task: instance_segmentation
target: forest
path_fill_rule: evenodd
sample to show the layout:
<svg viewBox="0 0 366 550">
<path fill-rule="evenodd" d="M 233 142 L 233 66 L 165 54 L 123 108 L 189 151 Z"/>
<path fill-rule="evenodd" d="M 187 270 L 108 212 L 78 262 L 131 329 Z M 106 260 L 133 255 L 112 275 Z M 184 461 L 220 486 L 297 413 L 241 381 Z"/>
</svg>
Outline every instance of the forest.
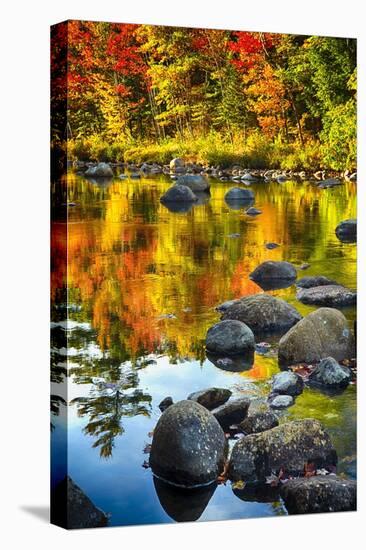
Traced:
<svg viewBox="0 0 366 550">
<path fill-rule="evenodd" d="M 223 167 L 239 164 L 249 168 L 316 169 L 323 168 L 338 171 L 353 170 L 356 166 L 356 39 L 344 38 L 126 24 L 99 22 L 69 21 L 52 28 L 52 113 L 60 112 L 52 120 L 52 145 L 67 148 L 68 159 L 76 160 L 120 162 L 151 162 L 166 163 L 176 155 L 191 161 Z M 67 119 L 59 106 L 67 101 Z"/>
</svg>

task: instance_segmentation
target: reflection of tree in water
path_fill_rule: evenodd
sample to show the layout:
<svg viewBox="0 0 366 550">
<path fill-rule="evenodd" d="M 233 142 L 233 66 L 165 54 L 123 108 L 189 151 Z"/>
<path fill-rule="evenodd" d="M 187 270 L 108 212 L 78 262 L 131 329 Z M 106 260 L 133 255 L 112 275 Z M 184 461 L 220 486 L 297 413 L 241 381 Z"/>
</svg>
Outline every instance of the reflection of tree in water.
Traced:
<svg viewBox="0 0 366 550">
<path fill-rule="evenodd" d="M 61 392 L 65 389 L 64 386 L 66 383 L 65 379 L 67 375 L 67 371 L 66 367 L 58 362 L 58 358 L 51 356 L 51 383 L 53 389 L 57 384 L 56 388 L 59 387 Z M 66 400 L 60 395 L 55 393 L 51 389 L 50 402 L 50 407 L 51 415 L 59 416 L 60 410 L 61 405 L 67 406 Z M 54 430 L 55 426 L 51 421 L 51 430 Z"/>
<path fill-rule="evenodd" d="M 80 397 L 72 400 L 69 404 L 77 406 L 78 417 L 89 416 L 89 421 L 83 430 L 86 434 L 96 438 L 93 447 L 100 447 L 100 457 L 107 458 L 111 456 L 116 438 L 124 433 L 122 422 L 122 417 L 134 417 L 138 415 L 150 416 L 150 410 L 151 396 L 136 388 L 139 382 L 138 374 L 130 365 L 120 365 L 119 370 L 119 378 L 115 379 L 116 369 L 106 371 L 105 377 L 91 377 L 81 369 L 75 369 L 76 379 L 75 381 L 85 383 L 89 377 L 88 383 L 92 382 L 93 386 L 88 397 Z"/>
</svg>

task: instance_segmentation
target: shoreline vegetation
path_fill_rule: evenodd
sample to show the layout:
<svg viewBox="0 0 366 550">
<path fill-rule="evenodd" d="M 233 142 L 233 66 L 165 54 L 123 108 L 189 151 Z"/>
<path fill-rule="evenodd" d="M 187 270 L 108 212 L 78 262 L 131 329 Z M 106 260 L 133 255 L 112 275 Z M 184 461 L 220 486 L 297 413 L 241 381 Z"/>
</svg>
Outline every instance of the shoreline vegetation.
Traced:
<svg viewBox="0 0 366 550">
<path fill-rule="evenodd" d="M 356 39 L 281 34 L 77 21 L 68 21 L 54 27 L 52 34 L 52 146 L 67 153 L 69 160 L 136 163 L 153 162 L 164 164 L 176 157 L 182 157 L 185 161 L 226 168 L 236 165 L 251 169 L 315 170 L 354 171 L 356 166 Z"/>
</svg>

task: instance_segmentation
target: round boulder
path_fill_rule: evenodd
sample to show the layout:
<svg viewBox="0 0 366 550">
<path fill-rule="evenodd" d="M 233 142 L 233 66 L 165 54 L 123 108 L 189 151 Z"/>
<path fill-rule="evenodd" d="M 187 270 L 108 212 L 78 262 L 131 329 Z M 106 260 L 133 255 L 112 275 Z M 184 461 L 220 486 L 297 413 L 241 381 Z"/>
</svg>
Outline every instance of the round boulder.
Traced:
<svg viewBox="0 0 366 550">
<path fill-rule="evenodd" d="M 319 364 L 309 376 L 309 382 L 318 385 L 324 386 L 330 389 L 346 388 L 351 380 L 351 373 L 349 369 L 340 365 L 333 357 L 328 357 L 321 360 Z"/>
<path fill-rule="evenodd" d="M 184 400 L 172 405 L 162 414 L 155 428 L 152 443 L 150 457 L 150 465 L 154 474 L 167 482 L 183 487 L 193 487 L 214 482 L 222 470 L 226 455 L 226 440 L 225 435 L 220 425 L 213 415 L 204 407 L 192 400 Z"/>
<path fill-rule="evenodd" d="M 180 158 L 175 158 L 170 161 L 169 167 L 172 172 L 184 172 L 186 167 L 185 164 L 184 160 Z"/>
<path fill-rule="evenodd" d="M 357 294 L 351 290 L 341 285 L 333 284 L 335 285 L 325 285 L 309 288 L 300 288 L 297 293 L 296 296 L 299 301 L 305 304 L 334 307 L 344 307 L 356 304 Z"/>
<path fill-rule="evenodd" d="M 175 184 L 167 190 L 165 194 L 160 198 L 160 202 L 165 203 L 177 203 L 181 202 L 190 203 L 194 202 L 198 199 L 194 194 L 190 188 L 184 185 L 179 185 Z"/>
<path fill-rule="evenodd" d="M 253 333 L 249 327 L 243 322 L 236 320 L 225 320 L 216 324 L 209 329 L 206 336 L 206 347 L 209 352 L 219 355 L 225 354 L 234 355 L 247 352 L 255 349 L 255 341 Z"/>
<path fill-rule="evenodd" d="M 356 242 L 357 238 L 357 219 L 348 219 L 343 221 L 337 226 L 335 231 L 336 235 L 341 242 L 349 243 Z"/>
<path fill-rule="evenodd" d="M 232 393 L 229 389 L 223 388 L 211 388 L 192 393 L 186 399 L 195 401 L 209 410 L 211 410 L 224 404 L 231 397 Z"/>
<path fill-rule="evenodd" d="M 306 289 L 316 287 L 332 285 L 337 285 L 336 281 L 330 279 L 324 276 L 305 276 L 298 280 L 297 279 L 296 286 L 299 287 L 304 288 Z"/>
<path fill-rule="evenodd" d="M 194 192 L 204 192 L 209 190 L 210 186 L 208 180 L 203 175 L 185 174 L 187 175 L 182 175 L 177 178 L 176 184 L 180 185 L 184 185 L 190 188 Z"/>
<path fill-rule="evenodd" d="M 302 393 L 304 384 L 302 378 L 297 374 L 290 371 L 284 371 L 277 374 L 273 377 L 272 384 L 272 392 L 274 393 L 293 396 L 299 395 Z"/>
<path fill-rule="evenodd" d="M 292 364 L 317 362 L 326 357 L 330 356 L 339 361 L 346 359 L 352 359 L 355 355 L 355 344 L 353 334 L 349 328 L 347 320 L 341 312 L 336 309 L 330 308 L 320 308 L 305 317 L 289 330 L 281 339 L 279 343 L 278 357 L 280 366 L 287 366 Z"/>
<path fill-rule="evenodd" d="M 295 267 L 290 263 L 286 261 L 265 261 L 256 268 L 249 276 L 250 279 L 256 282 L 264 282 L 268 281 L 277 280 L 294 281 L 297 277 L 297 271 Z"/>
<path fill-rule="evenodd" d="M 109 164 L 108 163 L 100 162 L 97 166 L 89 167 L 84 174 L 87 177 L 91 176 L 92 177 L 96 178 L 113 177 L 114 175 L 113 171 Z"/>
<path fill-rule="evenodd" d="M 271 408 L 276 409 L 283 409 L 293 405 L 294 404 L 294 400 L 293 396 L 289 395 L 272 395 L 269 399 L 269 404 Z"/>
<path fill-rule="evenodd" d="M 236 202 L 237 201 L 242 201 L 244 202 L 253 201 L 255 197 L 254 192 L 250 189 L 241 188 L 237 187 L 234 187 L 227 191 L 225 195 L 225 200 L 229 202 L 232 201 Z"/>
<path fill-rule="evenodd" d="M 285 301 L 281 299 L 262 293 L 242 298 L 222 305 L 218 307 L 219 311 L 223 311 L 222 319 L 238 320 L 248 325 L 255 335 L 270 333 L 282 335 L 303 318 L 296 309 Z"/>
</svg>

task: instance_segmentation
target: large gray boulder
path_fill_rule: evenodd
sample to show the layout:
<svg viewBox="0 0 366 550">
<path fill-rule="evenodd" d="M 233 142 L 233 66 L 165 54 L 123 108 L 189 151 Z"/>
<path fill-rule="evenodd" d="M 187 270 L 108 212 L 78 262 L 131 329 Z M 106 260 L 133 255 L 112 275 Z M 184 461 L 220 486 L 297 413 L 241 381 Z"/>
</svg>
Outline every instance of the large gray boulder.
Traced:
<svg viewBox="0 0 366 550">
<path fill-rule="evenodd" d="M 307 289 L 309 288 L 316 287 L 331 285 L 337 285 L 337 282 L 324 276 L 319 275 L 321 276 L 306 276 L 301 278 L 296 281 L 296 286 L 299 287 Z"/>
<path fill-rule="evenodd" d="M 266 477 L 278 472 L 282 468 L 292 475 L 298 475 L 304 471 L 304 465 L 308 462 L 314 463 L 316 469 L 336 464 L 337 460 L 336 452 L 328 435 L 320 423 L 312 418 L 303 420 L 288 422 L 264 432 L 248 435 L 237 442 L 233 448 L 229 465 L 229 476 L 232 481 L 257 482 L 266 482 Z"/>
<path fill-rule="evenodd" d="M 100 178 L 107 177 L 111 177 L 115 176 L 112 169 L 108 163 L 101 162 L 96 166 L 92 166 L 87 169 L 84 174 L 87 177 Z"/>
<path fill-rule="evenodd" d="M 182 175 L 177 178 L 176 184 L 180 185 L 184 185 L 190 188 L 194 192 L 204 192 L 209 190 L 210 186 L 207 178 L 201 175 L 185 174 L 187 175 Z"/>
<path fill-rule="evenodd" d="M 309 376 L 309 381 L 316 385 L 325 386 L 326 388 L 333 389 L 343 388 L 347 387 L 351 380 L 351 371 L 347 368 L 342 366 L 332 357 L 328 357 L 321 360 L 314 370 Z"/>
<path fill-rule="evenodd" d="M 249 276 L 250 279 L 256 282 L 270 282 L 274 280 L 278 280 L 293 281 L 297 278 L 297 271 L 295 267 L 290 263 L 286 261 L 265 261 L 256 268 Z"/>
<path fill-rule="evenodd" d="M 341 312 L 336 309 L 330 308 L 320 308 L 305 317 L 287 332 L 281 339 L 279 343 L 278 357 L 280 366 L 286 366 L 294 364 L 319 362 L 323 358 L 330 356 L 339 361 L 355 357 L 355 344 L 353 334 L 349 328 L 347 320 Z"/>
<path fill-rule="evenodd" d="M 155 428 L 152 443 L 150 457 L 150 465 L 154 474 L 167 482 L 184 487 L 192 487 L 214 482 L 222 470 L 226 455 L 226 440 L 224 432 L 215 417 L 204 407 L 192 400 L 184 400 L 172 405 L 162 414 Z"/>
<path fill-rule="evenodd" d="M 228 429 L 232 425 L 236 425 L 243 421 L 247 414 L 250 403 L 249 399 L 245 397 L 241 397 L 231 401 L 229 401 L 219 407 L 216 408 L 211 411 L 217 420 L 224 430 Z"/>
<path fill-rule="evenodd" d="M 349 243 L 356 242 L 357 238 L 357 219 L 348 219 L 343 221 L 337 226 L 335 231 L 336 235 L 341 242 Z"/>
<path fill-rule="evenodd" d="M 302 393 L 304 385 L 303 380 L 299 375 L 290 371 L 284 371 L 274 375 L 272 382 L 272 392 L 274 393 L 294 396 L 299 395 Z"/>
<path fill-rule="evenodd" d="M 250 296 L 228 303 L 223 309 L 221 305 L 216 309 L 223 310 L 222 320 L 230 319 L 241 321 L 248 325 L 255 335 L 259 335 L 265 333 L 273 333 L 281 335 L 286 332 L 302 318 L 299 312 L 292 306 L 283 300 L 263 293 Z"/>
<path fill-rule="evenodd" d="M 224 404 L 231 397 L 232 393 L 229 389 L 223 388 L 218 388 L 215 387 L 207 389 L 192 393 L 186 399 L 195 401 L 209 410 L 211 410 Z"/>
<path fill-rule="evenodd" d="M 219 355 L 234 355 L 247 352 L 255 349 L 255 341 L 253 333 L 249 327 L 243 322 L 235 320 L 225 320 L 216 324 L 209 329 L 206 336 L 206 349 L 210 352 Z"/>
<path fill-rule="evenodd" d="M 289 480 L 281 486 L 281 496 L 284 501 L 285 506 L 289 514 L 323 513 L 328 512 L 355 511 L 357 504 L 357 485 L 355 480 L 342 479 L 333 475 L 306 477 Z"/>
<path fill-rule="evenodd" d="M 225 201 L 229 202 L 232 201 L 234 202 L 239 201 L 247 202 L 249 201 L 253 201 L 255 197 L 254 192 L 250 189 L 236 187 L 232 187 L 234 188 L 229 189 L 225 195 Z"/>
<path fill-rule="evenodd" d="M 55 488 L 52 492 L 51 497 L 51 522 L 64 528 L 70 529 L 93 528 L 106 526 L 108 522 L 108 517 L 101 509 L 97 508 L 91 500 L 73 480 L 67 475 Z"/>
<path fill-rule="evenodd" d="M 179 185 L 175 184 L 167 190 L 165 194 L 160 198 L 160 202 L 165 203 L 182 203 L 180 202 L 188 203 L 192 203 L 198 200 L 190 188 L 184 185 Z"/>
<path fill-rule="evenodd" d="M 299 301 L 305 304 L 316 305 L 330 307 L 343 307 L 353 305 L 356 303 L 357 297 L 357 293 L 341 285 L 334 284 L 332 285 L 322 285 L 317 287 L 307 288 L 300 288 L 297 293 L 296 296 Z"/>
</svg>

